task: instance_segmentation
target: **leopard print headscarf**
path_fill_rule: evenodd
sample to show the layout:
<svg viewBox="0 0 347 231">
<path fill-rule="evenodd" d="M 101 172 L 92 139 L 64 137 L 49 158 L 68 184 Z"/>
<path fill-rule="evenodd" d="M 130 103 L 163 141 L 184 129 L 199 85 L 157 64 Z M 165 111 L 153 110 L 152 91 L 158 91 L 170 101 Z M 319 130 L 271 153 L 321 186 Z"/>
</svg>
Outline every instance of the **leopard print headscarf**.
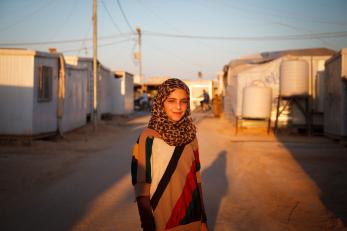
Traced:
<svg viewBox="0 0 347 231">
<path fill-rule="evenodd" d="M 158 92 L 153 101 L 153 105 L 151 111 L 152 115 L 147 128 L 153 129 L 159 133 L 164 141 L 168 144 L 172 146 L 176 146 L 189 143 L 195 139 L 196 135 L 196 128 L 192 121 L 192 119 L 190 116 L 189 100 L 187 109 L 184 115 L 180 121 L 176 122 L 170 121 L 164 109 L 164 102 L 167 98 L 174 90 L 178 88 L 182 89 L 186 92 L 189 98 L 189 89 L 186 84 L 182 81 L 175 78 L 171 78 L 162 83 L 159 87 Z"/>
</svg>

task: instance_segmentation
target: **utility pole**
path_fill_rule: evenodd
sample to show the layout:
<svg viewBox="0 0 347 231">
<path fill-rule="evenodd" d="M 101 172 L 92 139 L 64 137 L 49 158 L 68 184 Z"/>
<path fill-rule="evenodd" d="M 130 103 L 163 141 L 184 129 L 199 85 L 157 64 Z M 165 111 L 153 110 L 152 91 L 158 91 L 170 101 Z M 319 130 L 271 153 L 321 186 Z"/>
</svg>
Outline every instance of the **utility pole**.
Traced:
<svg viewBox="0 0 347 231">
<path fill-rule="evenodd" d="M 142 59 L 141 42 L 141 31 L 140 27 L 136 27 L 136 31 L 138 36 L 138 53 L 136 58 L 138 59 L 139 63 L 139 79 L 141 84 L 143 84 L 142 66 Z"/>
<path fill-rule="evenodd" d="M 93 97 L 94 95 L 93 100 L 93 130 L 96 131 L 97 127 L 97 72 L 98 67 L 97 62 L 97 4 L 96 0 L 93 0 Z"/>
</svg>

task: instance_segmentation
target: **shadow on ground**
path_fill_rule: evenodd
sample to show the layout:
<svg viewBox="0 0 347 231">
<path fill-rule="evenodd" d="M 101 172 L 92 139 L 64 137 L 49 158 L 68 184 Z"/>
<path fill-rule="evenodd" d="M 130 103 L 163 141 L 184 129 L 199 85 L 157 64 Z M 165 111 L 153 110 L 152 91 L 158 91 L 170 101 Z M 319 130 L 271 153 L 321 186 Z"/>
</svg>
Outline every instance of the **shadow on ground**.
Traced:
<svg viewBox="0 0 347 231">
<path fill-rule="evenodd" d="M 341 225 L 337 220 L 342 221 L 344 226 L 347 227 L 347 183 L 346 179 L 347 175 L 347 148 L 328 139 L 323 140 L 323 142 L 307 142 L 316 138 L 312 137 L 307 137 L 303 143 L 287 142 L 285 137 L 278 136 L 278 140 L 287 148 L 293 157 L 310 178 L 314 181 L 316 185 L 320 190 L 320 200 L 327 210 L 332 214 L 330 215 L 331 219 L 330 226 L 334 227 L 336 226 L 340 227 Z"/>
<path fill-rule="evenodd" d="M 226 194 L 228 189 L 228 182 L 226 174 L 226 159 L 227 151 L 221 151 L 215 161 L 207 168 L 202 172 L 203 185 L 202 186 L 203 188 L 205 208 L 206 208 L 207 214 L 208 225 L 210 230 L 214 230 L 216 224 L 216 220 L 218 216 L 218 212 L 221 206 L 222 200 Z"/>
</svg>

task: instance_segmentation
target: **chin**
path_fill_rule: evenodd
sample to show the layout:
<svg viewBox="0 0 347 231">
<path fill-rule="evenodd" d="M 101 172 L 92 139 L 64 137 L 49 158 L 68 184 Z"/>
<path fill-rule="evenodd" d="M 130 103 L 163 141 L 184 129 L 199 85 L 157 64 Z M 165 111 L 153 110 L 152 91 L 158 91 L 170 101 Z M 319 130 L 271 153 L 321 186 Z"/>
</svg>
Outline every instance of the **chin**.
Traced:
<svg viewBox="0 0 347 231">
<path fill-rule="evenodd" d="M 176 122 L 180 121 L 183 117 L 184 116 L 177 117 L 179 116 L 174 116 L 169 119 L 175 122 Z"/>
</svg>

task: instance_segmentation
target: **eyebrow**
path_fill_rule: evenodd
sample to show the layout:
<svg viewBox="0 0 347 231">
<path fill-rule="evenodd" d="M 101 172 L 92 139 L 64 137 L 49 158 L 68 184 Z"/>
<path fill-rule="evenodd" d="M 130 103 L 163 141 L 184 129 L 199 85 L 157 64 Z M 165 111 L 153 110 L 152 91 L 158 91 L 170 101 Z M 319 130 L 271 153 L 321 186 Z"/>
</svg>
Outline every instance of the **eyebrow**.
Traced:
<svg viewBox="0 0 347 231">
<path fill-rule="evenodd" d="M 168 99 L 179 100 L 188 100 L 190 98 L 186 97 L 188 98 L 177 99 L 179 98 L 173 98 L 171 97 L 166 99 L 170 100 Z"/>
</svg>

